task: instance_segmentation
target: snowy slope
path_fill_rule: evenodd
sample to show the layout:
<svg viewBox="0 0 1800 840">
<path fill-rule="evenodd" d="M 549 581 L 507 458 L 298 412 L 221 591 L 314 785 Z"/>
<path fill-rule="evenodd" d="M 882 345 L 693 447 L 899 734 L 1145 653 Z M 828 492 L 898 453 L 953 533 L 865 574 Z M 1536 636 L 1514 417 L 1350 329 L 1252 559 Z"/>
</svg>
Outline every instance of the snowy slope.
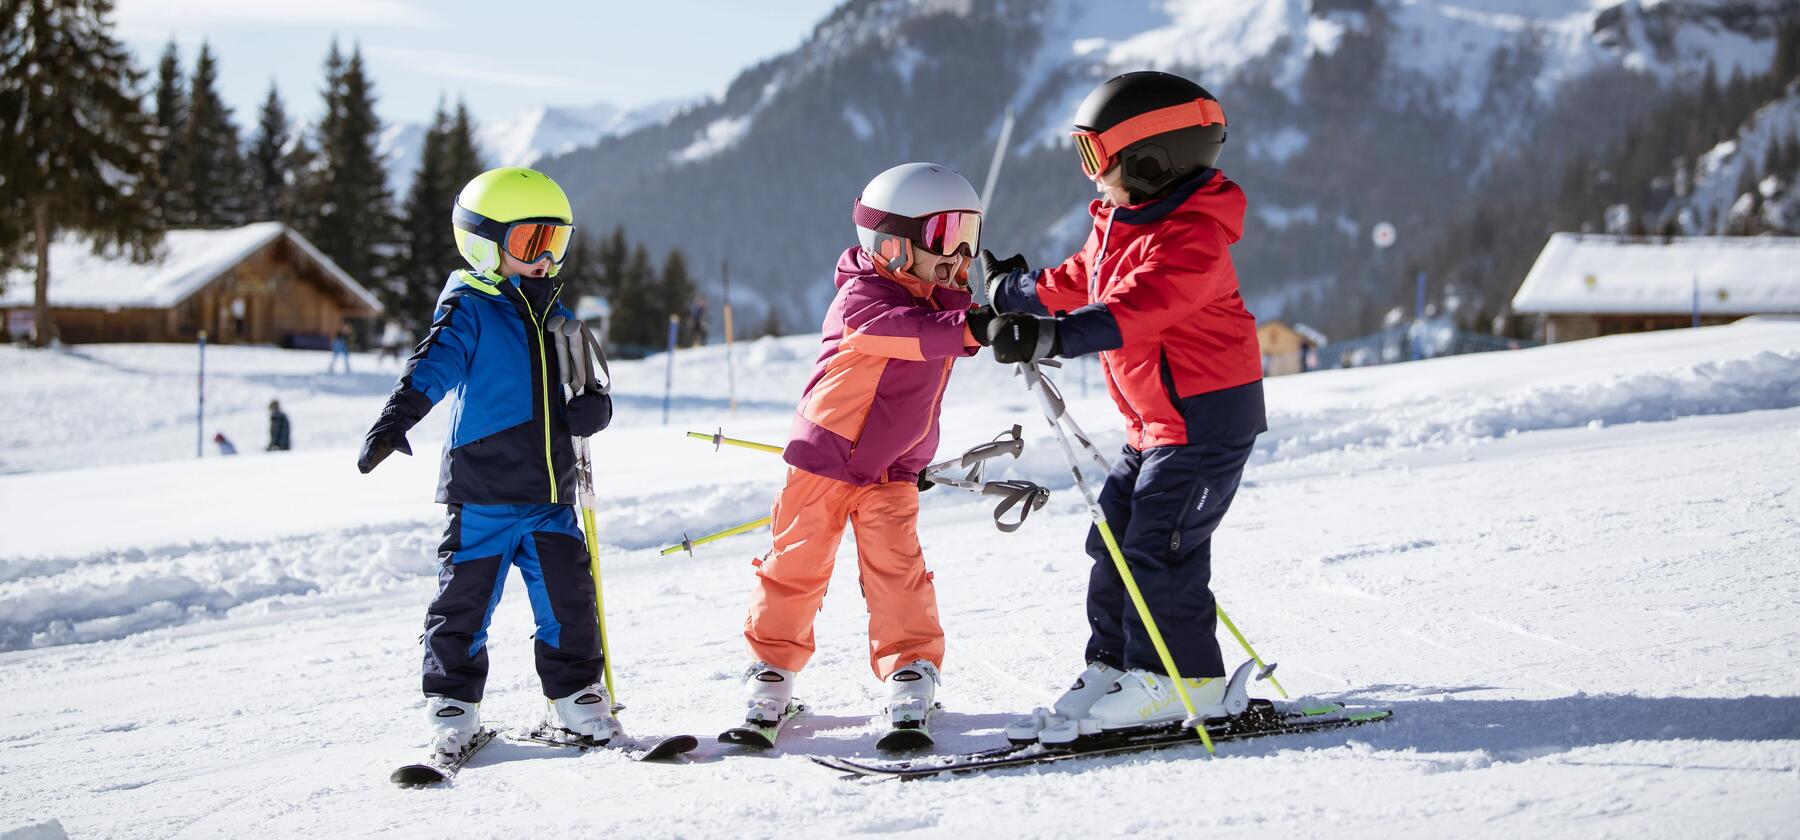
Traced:
<svg viewBox="0 0 1800 840">
<path fill-rule="evenodd" d="M 441 424 L 414 434 L 418 454 L 359 477 L 352 450 L 393 375 L 322 376 L 323 354 L 221 349 L 209 404 L 239 406 L 245 425 L 274 388 L 295 413 L 296 453 L 117 464 L 132 447 L 175 446 L 192 391 L 175 348 L 117 347 L 78 355 L 5 350 L 0 446 L 13 470 L 55 467 L 93 441 L 91 466 L 0 475 L 0 684 L 8 714 L 0 720 L 0 831 L 55 819 L 73 836 L 532 835 L 836 837 L 851 834 L 1056 836 L 1138 834 L 1400 836 L 1782 835 L 1800 812 L 1800 619 L 1800 503 L 1791 465 L 1800 461 L 1800 320 L 1754 322 L 1271 380 L 1271 424 L 1214 550 L 1220 600 L 1296 693 L 1393 706 L 1395 721 L 1357 730 L 1227 747 L 1213 760 L 1192 749 L 909 785 L 840 781 L 801 754 L 870 754 L 879 686 L 867 672 L 852 549 L 846 545 L 800 694 L 817 708 L 779 755 L 747 758 L 705 743 L 688 766 L 664 767 L 508 745 L 491 746 L 450 790 L 395 791 L 385 773 L 417 748 L 416 643 L 442 513 L 429 501 Z M 710 448 L 679 436 L 688 427 L 778 441 L 814 352 L 803 336 L 738 347 L 740 415 L 728 418 L 716 348 L 677 354 L 675 423 L 660 425 L 661 358 L 619 365 L 620 425 L 597 437 L 608 619 L 627 727 L 638 733 L 717 732 L 735 712 L 742 612 L 763 533 L 663 559 L 656 546 L 762 515 L 782 470 L 770 455 Z M 961 450 L 1017 422 L 1027 429 L 1027 456 L 1010 471 L 1053 487 L 1052 503 L 1013 536 L 993 531 L 985 504 L 941 488 L 926 495 L 922 535 L 951 642 L 943 691 L 947 749 L 992 743 L 1006 718 L 1044 700 L 1081 665 L 1084 514 L 1030 401 L 1005 370 L 979 358 L 960 366 L 947 402 L 945 450 Z M 497 613 L 486 717 L 521 722 L 537 711 L 527 609 L 514 592 Z M 1075 414 L 1108 449 L 1120 441 L 1117 413 L 1079 363 L 1059 375 Z"/>
</svg>

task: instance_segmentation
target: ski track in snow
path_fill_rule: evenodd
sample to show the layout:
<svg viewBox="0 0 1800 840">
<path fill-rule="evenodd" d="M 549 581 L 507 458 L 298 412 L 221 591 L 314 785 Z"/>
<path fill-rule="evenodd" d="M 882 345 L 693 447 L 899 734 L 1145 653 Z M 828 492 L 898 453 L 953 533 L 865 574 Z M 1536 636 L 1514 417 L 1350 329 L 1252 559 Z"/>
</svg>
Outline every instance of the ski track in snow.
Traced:
<svg viewBox="0 0 1800 840">
<path fill-rule="evenodd" d="M 1215 759 L 1189 748 L 915 783 L 841 780 L 803 754 L 871 755 L 882 688 L 869 673 L 852 543 L 846 540 L 799 693 L 814 709 L 770 756 L 740 755 L 709 741 L 737 713 L 743 611 L 766 530 L 665 558 L 657 547 L 764 515 L 782 469 L 774 457 L 679 439 L 686 427 L 778 441 L 813 354 L 812 343 L 795 338 L 738 348 L 743 413 L 727 422 L 708 348 L 678 357 L 674 424 L 660 426 L 660 358 L 619 365 L 621 425 L 596 438 L 608 625 L 626 727 L 637 736 L 691 731 L 704 741 L 686 767 L 496 742 L 445 790 L 397 791 L 385 774 L 420 749 L 416 636 L 431 592 L 441 512 L 428 502 L 441 430 L 415 434 L 415 452 L 364 478 L 347 466 L 393 372 L 334 383 L 307 370 L 324 355 L 230 348 L 209 354 L 223 373 L 207 398 L 256 424 L 270 391 L 282 394 L 307 452 L 168 462 L 192 411 L 191 348 L 111 347 L 41 355 L 3 348 L 7 469 L 41 470 L 85 435 L 113 465 L 0 476 L 0 560 L 1 684 L 8 715 L 0 723 L 0 832 L 55 821 L 72 836 L 366 835 L 507 837 L 569 830 L 649 837 L 1163 833 L 1524 836 L 1786 834 L 1800 814 L 1800 568 L 1800 322 L 1764 322 L 1270 380 L 1271 425 L 1214 547 L 1216 592 L 1292 694 L 1394 707 L 1395 720 L 1359 728 L 1223 746 Z M 1004 471 L 1052 486 L 1052 502 L 1012 536 L 994 532 L 985 503 L 943 488 L 925 495 L 921 534 L 949 638 L 939 729 L 944 751 L 992 745 L 1007 720 L 1054 695 L 1082 664 L 1085 512 L 1027 394 L 998 367 L 976 359 L 960 366 L 947 403 L 945 455 L 1021 423 L 1028 453 Z M 496 613 L 486 719 L 523 725 L 543 709 L 530 663 L 530 612 L 515 591 Z M 1077 417 L 1105 449 L 1122 442 L 1115 410 L 1077 364 L 1058 374 Z M 139 403 L 62 415 L 64 398 L 117 386 Z"/>
</svg>

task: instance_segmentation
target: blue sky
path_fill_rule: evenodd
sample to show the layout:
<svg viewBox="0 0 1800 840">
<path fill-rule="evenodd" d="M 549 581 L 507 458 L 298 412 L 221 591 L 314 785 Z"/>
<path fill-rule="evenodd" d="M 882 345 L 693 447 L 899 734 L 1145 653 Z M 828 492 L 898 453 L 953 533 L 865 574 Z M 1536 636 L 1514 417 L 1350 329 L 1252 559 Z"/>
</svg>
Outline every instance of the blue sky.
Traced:
<svg viewBox="0 0 1800 840">
<path fill-rule="evenodd" d="M 427 121 L 440 96 L 465 98 L 478 119 L 496 119 L 537 104 L 585 105 L 603 101 L 625 106 L 720 92 L 740 68 L 798 45 L 837 0 L 657 0 L 653 2 L 499 2 L 396 0 L 117 0 L 117 33 L 134 51 L 141 67 L 152 72 L 168 39 L 175 38 L 188 73 L 203 38 L 209 41 L 221 64 L 221 91 L 241 127 L 249 127 L 273 79 L 293 117 L 310 117 L 318 111 L 323 59 L 334 36 L 346 47 L 359 42 L 376 84 L 378 109 L 384 121 Z"/>
</svg>

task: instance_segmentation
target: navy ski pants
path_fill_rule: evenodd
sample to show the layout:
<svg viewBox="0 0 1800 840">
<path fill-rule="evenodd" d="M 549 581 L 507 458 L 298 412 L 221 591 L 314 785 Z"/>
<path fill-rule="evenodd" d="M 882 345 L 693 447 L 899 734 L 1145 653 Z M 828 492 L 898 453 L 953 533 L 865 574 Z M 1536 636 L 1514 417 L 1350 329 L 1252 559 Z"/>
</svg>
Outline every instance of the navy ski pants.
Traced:
<svg viewBox="0 0 1800 840">
<path fill-rule="evenodd" d="M 1137 450 L 1126 446 L 1103 486 L 1098 500 L 1125 559 L 1179 671 L 1186 678 L 1221 677 L 1226 674 L 1216 636 L 1216 604 L 1210 589 L 1211 537 L 1233 499 L 1254 440 L 1236 444 L 1198 444 Z M 1085 550 L 1094 559 L 1086 604 L 1091 633 L 1086 652 L 1086 661 L 1163 673 L 1165 669 L 1096 526 L 1089 531 Z"/>
<path fill-rule="evenodd" d="M 585 541 L 572 506 L 557 504 L 492 505 L 450 504 L 445 538 L 440 547 L 439 591 L 428 610 L 423 638 L 423 692 L 472 703 L 481 701 L 488 669 L 487 643 L 489 622 L 501 597 L 508 567 L 518 568 L 536 622 L 535 649 L 537 669 L 546 697 L 555 699 L 571 695 L 600 680 L 602 658 L 594 589 Z"/>
</svg>

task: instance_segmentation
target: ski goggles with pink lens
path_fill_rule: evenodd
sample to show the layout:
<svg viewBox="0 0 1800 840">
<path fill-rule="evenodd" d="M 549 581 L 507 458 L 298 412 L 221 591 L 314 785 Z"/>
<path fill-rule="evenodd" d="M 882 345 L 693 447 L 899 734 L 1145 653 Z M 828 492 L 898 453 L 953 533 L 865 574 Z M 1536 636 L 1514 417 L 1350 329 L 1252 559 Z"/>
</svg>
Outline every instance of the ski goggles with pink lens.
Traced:
<svg viewBox="0 0 1800 840">
<path fill-rule="evenodd" d="M 972 257 L 978 252 L 982 214 L 973 210 L 953 210 L 934 213 L 924 217 L 911 217 L 890 213 L 865 206 L 859 200 L 854 203 L 853 219 L 856 226 L 906 239 L 932 253 L 942 256 L 949 256 L 959 253 Z"/>
</svg>

